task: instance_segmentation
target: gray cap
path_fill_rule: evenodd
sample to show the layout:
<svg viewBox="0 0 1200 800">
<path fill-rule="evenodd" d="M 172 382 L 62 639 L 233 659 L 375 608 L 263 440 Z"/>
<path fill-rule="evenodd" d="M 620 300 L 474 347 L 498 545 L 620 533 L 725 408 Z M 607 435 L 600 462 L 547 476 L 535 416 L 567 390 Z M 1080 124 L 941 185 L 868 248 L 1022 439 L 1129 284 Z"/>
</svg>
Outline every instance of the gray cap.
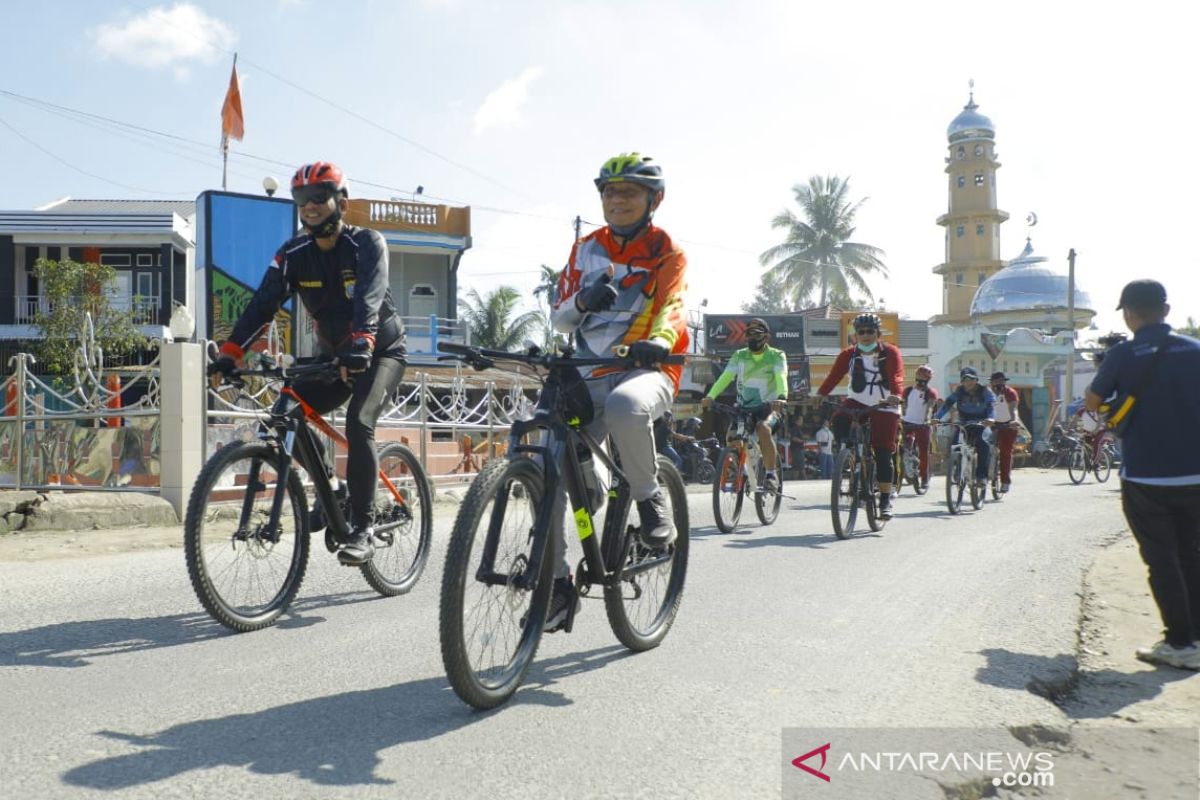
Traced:
<svg viewBox="0 0 1200 800">
<path fill-rule="evenodd" d="M 1117 309 L 1130 308 L 1138 309 L 1149 308 L 1155 308 L 1166 303 L 1167 299 L 1166 291 L 1162 284 L 1154 280 L 1148 279 L 1141 279 L 1129 283 L 1123 288 Z"/>
</svg>

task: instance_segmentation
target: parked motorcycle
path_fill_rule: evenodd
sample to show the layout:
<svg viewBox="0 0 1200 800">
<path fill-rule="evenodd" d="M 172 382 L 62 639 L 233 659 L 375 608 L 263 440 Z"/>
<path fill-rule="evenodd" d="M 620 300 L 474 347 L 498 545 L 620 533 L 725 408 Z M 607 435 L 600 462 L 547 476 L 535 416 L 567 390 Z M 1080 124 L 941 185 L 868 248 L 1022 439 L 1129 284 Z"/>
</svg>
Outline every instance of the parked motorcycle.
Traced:
<svg viewBox="0 0 1200 800">
<path fill-rule="evenodd" d="M 704 484 L 711 483 L 715 475 L 715 466 L 716 456 L 719 451 L 718 440 L 714 437 L 700 440 L 694 439 L 689 441 L 677 442 L 676 450 L 684 461 L 681 473 L 685 481 Z"/>
</svg>

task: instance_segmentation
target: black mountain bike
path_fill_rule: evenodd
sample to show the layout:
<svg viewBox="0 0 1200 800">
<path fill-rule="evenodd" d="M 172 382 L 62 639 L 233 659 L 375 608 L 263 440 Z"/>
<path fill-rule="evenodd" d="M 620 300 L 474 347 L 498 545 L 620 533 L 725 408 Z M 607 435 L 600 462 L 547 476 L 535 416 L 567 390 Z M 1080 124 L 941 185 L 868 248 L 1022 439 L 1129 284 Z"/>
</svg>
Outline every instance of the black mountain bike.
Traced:
<svg viewBox="0 0 1200 800">
<path fill-rule="evenodd" d="M 290 366 L 273 365 L 255 369 L 236 369 L 228 376 L 233 386 L 242 387 L 247 376 L 284 381 L 257 439 L 225 445 L 206 462 L 191 492 L 184 527 L 186 562 L 193 587 L 204 608 L 218 621 L 239 633 L 270 626 L 294 599 L 305 574 L 309 550 L 309 508 L 305 485 L 309 480 L 326 518 L 325 545 L 333 553 L 349 537 L 348 497 L 332 488 L 333 464 L 311 428 L 315 427 L 345 448 L 346 440 L 296 393 L 291 385 L 298 377 L 339 380 L 338 367 L 329 361 Z M 429 555 L 432 531 L 430 487 L 424 472 L 414 454 L 401 443 L 387 443 L 379 450 L 379 474 L 373 518 L 375 557 L 359 567 L 366 581 L 383 596 L 406 594 L 418 581 Z"/>
<path fill-rule="evenodd" d="M 456 518 L 446 558 L 440 602 L 440 634 L 442 658 L 450 684 L 461 699 L 477 709 L 492 708 L 506 701 L 518 689 L 539 645 L 551 595 L 558 542 L 553 541 L 551 522 L 556 500 L 564 484 L 584 555 L 575 572 L 575 586 L 580 597 L 588 598 L 593 587 L 601 587 L 610 626 L 620 642 L 633 651 L 645 651 L 660 645 L 677 615 L 685 580 L 689 543 L 689 520 L 686 494 L 680 474 L 666 457 L 657 458 L 658 480 L 671 509 L 678 538 L 663 550 L 645 547 L 629 514 L 633 503 L 620 466 L 584 428 L 592 417 L 591 398 L 578 368 L 589 366 L 633 366 L 627 358 L 578 358 L 539 352 L 512 353 L 441 343 L 438 349 L 480 370 L 498 365 L 530 366 L 546 374 L 534 417 L 512 424 L 507 459 L 490 461 L 473 481 Z M 608 490 L 603 535 L 595 536 L 595 513 L 578 454 L 585 447 L 613 474 L 613 486 Z M 574 605 L 563 627 L 568 633 L 573 627 Z M 684 356 L 671 356 L 665 363 L 683 363 Z M 543 443 L 523 443 L 531 435 Z"/>
<path fill-rule="evenodd" d="M 878 508 L 878 484 L 870 431 L 870 412 L 885 407 L 883 403 L 863 408 L 848 407 L 827 400 L 825 404 L 834 407 L 837 413 L 844 413 L 852 419 L 849 435 L 836 455 L 831 483 L 830 506 L 835 534 L 841 539 L 849 539 L 853 534 L 859 507 L 864 507 L 870 529 L 878 533 L 887 523 L 880 516 Z"/>
</svg>

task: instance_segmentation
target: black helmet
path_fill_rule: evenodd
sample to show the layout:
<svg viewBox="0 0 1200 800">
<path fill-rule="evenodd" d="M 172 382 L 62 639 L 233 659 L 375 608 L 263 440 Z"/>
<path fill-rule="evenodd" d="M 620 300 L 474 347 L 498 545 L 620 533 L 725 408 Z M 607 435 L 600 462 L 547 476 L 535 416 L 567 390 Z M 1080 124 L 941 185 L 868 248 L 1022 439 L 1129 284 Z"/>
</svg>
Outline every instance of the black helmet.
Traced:
<svg viewBox="0 0 1200 800">
<path fill-rule="evenodd" d="M 748 321 L 746 325 L 746 330 L 747 334 L 756 329 L 760 330 L 764 333 L 769 334 L 771 333 L 768 323 L 762 318 L 755 317 Z"/>
<path fill-rule="evenodd" d="M 969 377 L 978 380 L 978 372 L 972 367 L 963 367 L 960 371 L 960 381 Z"/>
<path fill-rule="evenodd" d="M 869 312 L 865 312 L 856 316 L 853 321 L 853 325 L 856 330 L 862 328 L 872 328 L 877 331 L 881 331 L 881 318 L 876 314 Z"/>
</svg>

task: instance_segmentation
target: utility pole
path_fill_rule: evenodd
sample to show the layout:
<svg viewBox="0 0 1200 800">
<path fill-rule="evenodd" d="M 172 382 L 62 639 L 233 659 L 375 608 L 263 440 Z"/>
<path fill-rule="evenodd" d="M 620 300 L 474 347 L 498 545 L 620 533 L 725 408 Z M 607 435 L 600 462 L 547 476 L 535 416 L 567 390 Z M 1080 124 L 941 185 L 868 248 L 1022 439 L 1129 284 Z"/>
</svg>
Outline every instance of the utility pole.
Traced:
<svg viewBox="0 0 1200 800">
<path fill-rule="evenodd" d="M 1066 414 L 1066 407 L 1073 401 L 1074 383 L 1075 339 L 1074 310 L 1075 276 L 1075 265 L 1076 251 L 1071 247 L 1068 256 L 1069 267 L 1068 276 L 1067 321 L 1070 338 L 1070 348 L 1067 363 L 1065 382 L 1064 414 Z M 1064 418 L 1064 424 L 1070 419 Z"/>
</svg>

